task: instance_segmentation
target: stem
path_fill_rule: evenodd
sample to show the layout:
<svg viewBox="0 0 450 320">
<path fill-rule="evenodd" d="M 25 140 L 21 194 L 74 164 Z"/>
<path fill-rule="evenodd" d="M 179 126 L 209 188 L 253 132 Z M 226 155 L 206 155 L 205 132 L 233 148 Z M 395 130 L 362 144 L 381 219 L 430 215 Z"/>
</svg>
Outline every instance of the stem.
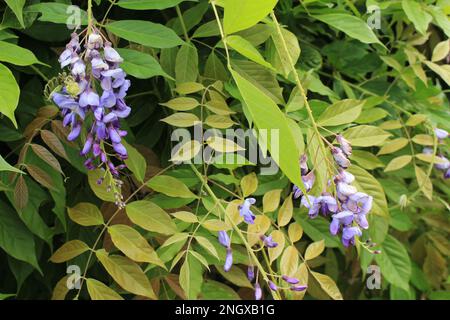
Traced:
<svg viewBox="0 0 450 320">
<path fill-rule="evenodd" d="M 227 61 L 227 65 L 228 69 L 231 69 L 230 54 L 229 56 L 228 46 L 227 46 L 225 34 L 222 26 L 214 0 L 212 0 L 211 3 L 217 22 L 219 29 L 219 30 L 226 53 Z"/>
<path fill-rule="evenodd" d="M 182 13 L 181 13 L 179 5 L 176 5 L 176 9 L 177 15 L 180 21 L 180 23 L 182 27 L 185 39 L 187 42 L 191 42 L 190 41 L 187 30 L 183 17 Z"/>
<path fill-rule="evenodd" d="M 253 261 L 253 262 L 258 269 L 262 276 L 267 283 L 269 280 L 268 276 L 260 262 L 253 251 L 251 247 L 246 240 L 242 232 L 234 222 L 230 218 L 229 221 L 235 231 L 241 239 L 245 246 Z M 192 169 L 199 179 L 204 185 L 204 188 L 213 199 L 226 218 L 226 210 L 220 201 L 212 190 L 207 183 L 207 181 L 201 174 L 193 164 L 190 165 Z M 279 297 L 271 290 L 272 295 L 274 299 L 279 300 Z"/>
<path fill-rule="evenodd" d="M 275 15 L 272 11 L 271 17 L 275 24 L 278 35 L 281 40 L 283 48 L 293 75 L 294 76 L 296 85 L 302 97 L 310 120 L 313 126 L 313 129 L 318 138 L 318 142 L 323 155 L 324 159 L 327 159 L 327 153 L 324 145 L 320 137 L 321 136 L 319 131 L 318 126 L 313 115 L 312 110 L 307 98 L 305 90 L 302 85 L 298 74 L 293 61 L 292 60 L 287 44 L 282 33 L 281 28 Z M 326 167 L 330 170 L 329 166 Z"/>
</svg>

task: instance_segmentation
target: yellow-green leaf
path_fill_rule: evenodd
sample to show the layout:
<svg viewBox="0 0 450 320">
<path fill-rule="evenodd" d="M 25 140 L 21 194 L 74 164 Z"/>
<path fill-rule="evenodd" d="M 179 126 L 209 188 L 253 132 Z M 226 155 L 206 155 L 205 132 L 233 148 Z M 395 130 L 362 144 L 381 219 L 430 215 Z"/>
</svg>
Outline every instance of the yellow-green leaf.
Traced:
<svg viewBox="0 0 450 320">
<path fill-rule="evenodd" d="M 196 99 L 188 97 L 179 97 L 171 100 L 165 103 L 161 103 L 161 106 L 162 105 L 177 111 L 186 111 L 191 110 L 199 106 L 199 102 Z"/>
<path fill-rule="evenodd" d="M 108 256 L 107 252 L 103 249 L 96 251 L 96 256 L 108 273 L 122 288 L 134 294 L 150 298 L 151 299 L 157 299 L 149 280 L 140 267 L 136 263 L 125 257 L 116 255 Z"/>
<path fill-rule="evenodd" d="M 305 255 L 305 260 L 311 260 L 317 257 L 323 252 L 325 248 L 325 244 L 324 240 L 319 240 L 321 241 L 314 242 L 309 245 L 306 250 Z"/>
<path fill-rule="evenodd" d="M 281 274 L 291 276 L 293 276 L 297 270 L 299 266 L 299 257 L 297 249 L 293 246 L 288 246 L 285 250 L 281 258 L 280 263 L 280 268 Z"/>
<path fill-rule="evenodd" d="M 317 280 L 321 287 L 332 299 L 337 300 L 343 300 L 342 294 L 341 293 L 339 289 L 333 279 L 326 275 L 311 271 L 311 273 L 316 280 Z"/>
<path fill-rule="evenodd" d="M 93 226 L 100 225 L 104 223 L 103 217 L 99 209 L 94 204 L 88 203 L 78 203 L 74 208 L 68 208 L 68 214 L 71 220 L 82 226 Z"/>
<path fill-rule="evenodd" d="M 107 286 L 101 282 L 94 279 L 88 278 L 86 281 L 88 293 L 92 300 L 123 300 L 123 298 L 117 293 L 112 289 Z"/>
<path fill-rule="evenodd" d="M 126 208 L 126 212 L 128 216 L 132 222 L 146 230 L 158 233 L 163 234 L 171 235 L 177 232 L 176 226 L 170 217 L 165 211 L 155 204 L 149 201 L 142 200 L 144 201 L 137 201 L 127 204 Z"/>
<path fill-rule="evenodd" d="M 149 187 L 155 191 L 159 192 L 171 197 L 190 198 L 197 198 L 197 196 L 191 192 L 185 184 L 177 178 L 165 175 L 159 175 L 154 177 L 147 183 L 148 187 Z"/>
<path fill-rule="evenodd" d="M 178 127 L 190 127 L 195 125 L 201 122 L 197 116 L 195 114 L 182 112 L 178 112 L 176 113 L 160 120 L 171 125 Z"/>
<path fill-rule="evenodd" d="M 322 126 L 335 126 L 350 123 L 357 119 L 361 112 L 364 101 L 351 99 L 347 99 L 336 102 L 327 108 L 320 116 L 318 120 L 318 124 Z"/>
<path fill-rule="evenodd" d="M 153 248 L 149 245 L 147 241 L 139 232 L 127 225 L 116 224 L 109 227 L 108 231 L 115 246 L 121 251 L 128 257 L 133 260 L 137 262 L 145 262 L 155 264 L 164 268 L 166 268 L 164 264 L 158 256 Z"/>
<path fill-rule="evenodd" d="M 254 193 L 256 190 L 258 186 L 258 180 L 255 173 L 253 172 L 243 177 L 240 183 L 244 197 L 246 197 Z"/>
<path fill-rule="evenodd" d="M 273 248 L 269 248 L 268 251 L 270 262 L 272 262 L 276 260 L 282 253 L 284 249 L 285 245 L 285 238 L 283 232 L 282 232 L 278 230 L 275 230 L 269 235 L 272 236 L 273 241 L 277 243 L 278 244 L 277 246 Z"/>
<path fill-rule="evenodd" d="M 395 158 L 390 161 L 384 170 L 385 172 L 394 171 L 398 170 L 404 167 L 410 163 L 412 159 L 412 156 L 410 155 L 404 155 Z"/>
<path fill-rule="evenodd" d="M 292 218 L 293 212 L 293 205 L 292 194 L 290 194 L 285 200 L 279 210 L 278 215 L 278 224 L 280 227 L 284 226 L 288 224 Z"/>
<path fill-rule="evenodd" d="M 377 155 L 381 155 L 393 153 L 405 147 L 408 143 L 408 139 L 404 138 L 398 138 L 384 143 Z"/>
<path fill-rule="evenodd" d="M 283 191 L 280 189 L 274 189 L 276 190 L 271 190 L 264 194 L 263 199 L 263 211 L 264 213 L 271 212 L 275 211 L 279 206 L 281 193 Z"/>
<path fill-rule="evenodd" d="M 73 240 L 66 243 L 62 246 L 56 251 L 54 253 L 49 260 L 55 263 L 60 263 L 65 262 L 72 259 L 89 250 L 91 249 L 83 242 L 79 240 Z"/>
</svg>

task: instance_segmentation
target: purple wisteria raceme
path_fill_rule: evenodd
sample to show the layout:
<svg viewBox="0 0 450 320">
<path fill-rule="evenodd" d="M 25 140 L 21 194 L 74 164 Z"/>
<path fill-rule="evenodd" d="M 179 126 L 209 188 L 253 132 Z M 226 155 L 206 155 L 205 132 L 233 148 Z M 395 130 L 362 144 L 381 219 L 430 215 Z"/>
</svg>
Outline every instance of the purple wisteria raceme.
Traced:
<svg viewBox="0 0 450 320">
<path fill-rule="evenodd" d="M 86 136 L 80 155 L 89 157 L 85 162 L 86 168 L 90 170 L 101 167 L 110 171 L 112 175 L 118 176 L 121 169 L 125 167 L 123 164 L 115 165 L 112 158 L 116 158 L 120 161 L 127 159 L 128 155 L 125 147 L 122 142 L 122 138 L 128 133 L 120 128 L 120 120 L 127 117 L 130 113 L 131 109 L 124 100 L 131 83 L 126 78 L 125 72 L 120 68 L 120 63 L 124 61 L 109 42 L 103 42 L 103 36 L 95 29 L 89 30 L 84 45 L 80 44 L 78 35 L 73 33 L 69 42 L 59 58 L 61 68 L 69 67 L 70 77 L 59 92 L 54 92 L 51 97 L 55 104 L 60 108 L 63 119 L 63 125 L 71 128 L 67 139 L 71 141 L 77 140 L 85 128 Z"/>
<path fill-rule="evenodd" d="M 361 229 L 368 229 L 369 225 L 367 217 L 372 208 L 373 202 L 373 197 L 360 191 L 352 184 L 355 180 L 355 176 L 346 170 L 351 164 L 348 158 L 352 153 L 352 147 L 349 141 L 345 139 L 342 135 L 337 135 L 336 138 L 341 147 L 330 146 L 330 150 L 337 167 L 338 174 L 333 177 L 336 193 L 334 195 L 325 191 L 319 196 L 305 195 L 294 185 L 294 198 L 303 196 L 300 202 L 300 206 L 307 207 L 309 218 L 316 218 L 320 212 L 325 217 L 331 214 L 331 222 L 329 227 L 331 235 L 336 235 L 342 233 L 341 239 L 344 246 L 354 245 L 357 237 L 362 235 Z M 304 184 L 310 191 L 314 183 L 314 179 L 309 178 L 310 184 Z M 313 173 L 312 171 L 306 174 L 302 167 L 302 179 Z M 303 165 L 304 169 L 308 167 Z M 285 276 L 283 278 L 286 282 Z M 303 288 L 296 288 L 300 290 Z"/>
</svg>

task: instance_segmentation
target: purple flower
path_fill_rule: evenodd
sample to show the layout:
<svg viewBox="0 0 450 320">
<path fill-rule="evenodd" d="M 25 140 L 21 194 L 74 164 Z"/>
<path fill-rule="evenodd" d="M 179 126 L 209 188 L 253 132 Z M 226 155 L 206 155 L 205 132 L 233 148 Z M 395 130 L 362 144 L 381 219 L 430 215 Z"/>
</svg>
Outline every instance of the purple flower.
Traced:
<svg viewBox="0 0 450 320">
<path fill-rule="evenodd" d="M 262 240 L 264 245 L 269 248 L 274 248 L 278 246 L 278 243 L 274 242 L 272 238 L 272 236 L 269 236 L 261 235 L 260 239 Z"/>
<path fill-rule="evenodd" d="M 342 242 L 345 247 L 348 247 L 350 244 L 353 245 L 355 244 L 355 236 L 359 236 L 358 237 L 362 236 L 362 234 L 361 230 L 357 227 L 345 227 L 343 230 L 342 238 Z"/>
<path fill-rule="evenodd" d="M 442 161 L 440 163 L 436 163 L 435 166 L 436 169 L 444 171 L 450 168 L 450 162 L 447 158 L 442 155 L 438 155 L 440 156 L 435 157 Z"/>
<path fill-rule="evenodd" d="M 331 147 L 331 149 L 334 159 L 339 166 L 344 169 L 348 168 L 349 167 L 351 163 L 350 162 L 344 153 L 343 150 L 337 147 Z"/>
<path fill-rule="evenodd" d="M 278 290 L 278 286 L 277 288 L 276 284 L 269 280 L 268 284 L 270 289 L 274 291 L 277 291 Z"/>
<path fill-rule="evenodd" d="M 218 236 L 219 243 L 226 248 L 230 248 L 230 239 L 226 231 L 219 231 Z"/>
<path fill-rule="evenodd" d="M 227 250 L 225 261 L 224 267 L 224 271 L 227 272 L 231 269 L 233 262 L 232 250 L 229 247 Z"/>
<path fill-rule="evenodd" d="M 255 300 L 261 300 L 262 296 L 262 290 L 259 284 L 260 283 L 255 283 Z"/>
<path fill-rule="evenodd" d="M 300 163 L 301 174 L 302 176 L 307 174 L 308 170 L 307 160 L 308 158 L 306 154 L 303 154 L 300 159 L 299 163 Z"/>
<path fill-rule="evenodd" d="M 80 154 L 84 156 L 85 155 L 90 152 L 91 149 L 93 144 L 93 138 L 92 134 L 89 134 L 86 140 L 83 148 Z"/>
<path fill-rule="evenodd" d="M 354 175 L 340 168 L 339 173 L 335 178 L 336 182 L 342 182 L 347 184 L 351 184 L 355 179 Z"/>
<path fill-rule="evenodd" d="M 357 193 L 357 189 L 355 187 L 345 183 L 341 182 L 339 184 L 338 182 L 336 187 L 337 191 L 337 194 L 338 198 L 342 201 L 346 201 L 349 196 L 353 194 Z"/>
<path fill-rule="evenodd" d="M 240 216 L 242 216 L 244 217 L 244 221 L 249 224 L 254 224 L 255 216 L 250 209 L 251 205 L 255 204 L 256 202 L 257 201 L 253 198 L 248 198 L 246 199 L 245 199 L 243 204 L 239 207 Z"/>
<path fill-rule="evenodd" d="M 255 276 L 254 270 L 254 266 L 253 265 L 249 265 L 251 266 L 248 266 L 247 273 L 247 277 L 250 282 L 254 280 Z"/>
<path fill-rule="evenodd" d="M 284 275 L 283 274 L 282 279 L 285 281 L 290 284 L 296 285 L 295 284 L 299 283 L 299 280 L 297 278 L 286 276 L 288 275 Z"/>
<path fill-rule="evenodd" d="M 446 130 L 441 129 L 437 128 L 435 128 L 434 131 L 436 135 L 436 136 L 439 140 L 443 140 L 447 138 L 449 134 Z"/>
<path fill-rule="evenodd" d="M 373 197 L 361 192 L 357 192 L 349 196 L 347 201 L 345 204 L 346 209 L 358 214 L 366 214 L 371 210 L 373 201 Z"/>
<path fill-rule="evenodd" d="M 302 181 L 306 190 L 306 192 L 309 192 L 312 188 L 314 184 L 315 180 L 315 176 L 313 172 L 312 171 L 307 174 L 301 177 L 302 179 Z M 296 199 L 297 199 L 304 194 L 303 193 L 301 189 L 298 186 L 294 185 L 293 190 L 293 198 Z"/>
<path fill-rule="evenodd" d="M 80 123 L 76 123 L 72 128 L 68 136 L 68 140 L 71 141 L 75 141 L 73 140 L 77 139 L 81 132 L 81 128 L 82 128 Z"/>
<path fill-rule="evenodd" d="M 450 177 L 450 169 L 448 169 L 444 174 L 444 178 L 447 179 L 449 179 Z"/>
<path fill-rule="evenodd" d="M 319 211 L 324 215 L 329 215 L 327 214 L 331 212 L 333 213 L 337 212 L 338 208 L 336 199 L 331 196 L 331 195 L 324 193 L 323 195 L 316 198 L 312 207 L 314 211 L 310 213 L 310 218 L 312 215 L 315 217 Z"/>
<path fill-rule="evenodd" d="M 105 46 L 104 50 L 105 58 L 108 61 L 114 63 L 120 63 L 124 61 L 116 50 L 112 48 L 110 43 L 106 43 Z"/>
<path fill-rule="evenodd" d="M 290 289 L 292 291 L 300 292 L 306 290 L 307 288 L 307 286 L 305 285 L 298 285 L 296 286 L 291 286 Z"/>
<path fill-rule="evenodd" d="M 339 143 L 343 153 L 348 157 L 350 157 L 352 153 L 352 147 L 349 141 L 345 139 L 342 135 L 337 135 L 336 138 L 337 142 Z"/>
<path fill-rule="evenodd" d="M 349 225 L 353 222 L 354 216 L 353 212 L 349 211 L 342 211 L 332 216 L 332 221 L 330 225 L 330 233 L 335 236 L 338 232 L 341 225 L 345 226 Z"/>
</svg>

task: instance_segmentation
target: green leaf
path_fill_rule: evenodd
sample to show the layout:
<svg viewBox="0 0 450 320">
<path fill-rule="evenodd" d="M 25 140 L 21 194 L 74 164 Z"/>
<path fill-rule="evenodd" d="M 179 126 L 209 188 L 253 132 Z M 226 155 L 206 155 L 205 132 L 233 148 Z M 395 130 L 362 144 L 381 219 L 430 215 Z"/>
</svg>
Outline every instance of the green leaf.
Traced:
<svg viewBox="0 0 450 320">
<path fill-rule="evenodd" d="M 255 86 L 236 72 L 232 70 L 232 75 L 247 106 L 253 120 L 260 131 L 264 129 L 267 133 L 267 145 L 272 157 L 290 180 L 304 190 L 304 185 L 300 178 L 300 170 L 298 164 L 298 160 L 299 152 L 291 130 L 285 116 L 274 102 L 266 95 Z"/>
<path fill-rule="evenodd" d="M 128 49 L 118 48 L 117 50 L 121 56 L 124 60 L 121 65 L 121 67 L 126 73 L 139 79 L 147 79 L 151 78 L 155 76 L 163 76 L 167 78 L 172 79 L 168 74 L 164 72 L 157 60 L 149 54 L 134 50 Z"/>
<path fill-rule="evenodd" d="M 329 25 L 334 28 L 339 30 L 345 33 L 349 36 L 358 40 L 364 43 L 377 43 L 381 44 L 381 43 L 365 21 L 355 16 L 349 14 L 341 13 L 331 13 L 329 14 L 313 15 L 313 17 Z"/>
<path fill-rule="evenodd" d="M 137 231 L 130 227 L 126 225 L 117 224 L 109 227 L 108 231 L 111 236 L 111 239 L 115 246 L 120 250 L 128 257 L 133 260 L 137 262 L 146 262 L 158 265 L 165 268 L 164 264 L 159 258 L 154 250 L 148 243 L 146 239 Z"/>
<path fill-rule="evenodd" d="M 128 168 L 132 171 L 137 180 L 142 183 L 144 182 L 147 167 L 147 163 L 144 157 L 139 153 L 137 149 L 133 147 L 124 141 L 122 141 L 123 144 L 126 148 L 128 152 L 128 158 L 124 161 L 127 167 Z"/>
<path fill-rule="evenodd" d="M 30 50 L 21 47 L 14 44 L 3 41 L 0 41 L 0 61 L 10 63 L 21 66 L 26 66 L 38 63 L 38 64 L 42 64 Z"/>
<path fill-rule="evenodd" d="M 202 286 L 201 291 L 201 297 L 206 300 L 240 300 L 240 297 L 233 289 L 226 285 L 216 281 L 212 280 L 205 280 Z"/>
<path fill-rule="evenodd" d="M 412 156 L 410 155 L 402 155 L 404 156 L 400 156 L 393 159 L 389 162 L 384 170 L 384 172 L 396 171 L 404 167 L 410 163 L 412 159 Z"/>
<path fill-rule="evenodd" d="M 139 295 L 153 299 L 157 299 L 149 280 L 142 270 L 137 264 L 125 257 L 115 255 L 109 256 L 105 250 L 102 249 L 95 252 L 98 259 L 107 271 L 118 284 L 124 289 L 134 294 Z"/>
<path fill-rule="evenodd" d="M 179 111 L 188 111 L 193 109 L 200 105 L 198 101 L 196 99 L 188 97 L 179 97 L 171 100 L 165 103 L 159 103 L 162 105 L 174 110 Z"/>
<path fill-rule="evenodd" d="M 12 73 L 7 67 L 0 63 L 0 112 L 9 118 L 17 129 L 17 123 L 14 114 L 14 112 L 17 107 L 19 99 L 20 91 L 19 87 Z"/>
<path fill-rule="evenodd" d="M 95 169 L 97 170 L 92 170 L 88 172 L 88 181 L 91 188 L 94 192 L 96 196 L 102 200 L 110 202 L 116 202 L 114 195 L 112 191 L 107 188 L 112 182 L 109 175 L 105 175 L 105 172 L 99 169 Z M 101 179 L 104 179 L 103 182 Z M 102 181 L 101 183 L 98 182 Z"/>
<path fill-rule="evenodd" d="M 56 23 L 61 24 L 67 24 L 69 15 L 75 13 L 69 9 L 69 5 L 62 3 L 54 3 L 46 2 L 44 3 L 40 3 L 34 4 L 29 6 L 24 9 L 24 13 L 39 13 L 43 14 L 37 19 L 40 21 Z M 88 25 L 88 17 L 86 11 L 79 9 L 81 16 L 81 25 Z"/>
<path fill-rule="evenodd" d="M 22 174 L 26 174 L 24 172 L 20 170 L 15 167 L 11 166 L 10 164 L 6 162 L 4 158 L 0 155 L 0 171 L 7 171 L 14 172 Z"/>
<path fill-rule="evenodd" d="M 270 63 L 266 62 L 263 57 L 255 47 L 248 41 L 240 36 L 236 35 L 226 37 L 226 42 L 229 46 L 242 55 L 247 58 L 255 62 L 268 68 L 273 69 Z"/>
<path fill-rule="evenodd" d="M 176 226 L 170 217 L 165 211 L 155 204 L 149 201 L 136 201 L 131 203 L 127 204 L 126 208 L 126 212 L 131 221 L 137 225 L 149 231 L 156 232 L 161 234 L 165 234 L 169 235 L 177 232 Z"/>
<path fill-rule="evenodd" d="M 374 126 L 364 125 L 361 125 L 350 128 L 343 132 L 343 136 L 354 146 L 359 146 L 363 147 L 374 146 L 382 144 L 385 140 L 391 136 L 391 134 L 379 128 Z"/>
<path fill-rule="evenodd" d="M 110 288 L 101 282 L 94 279 L 88 278 L 86 281 L 88 293 L 92 300 L 123 300 L 123 299 L 120 295 Z"/>
<path fill-rule="evenodd" d="M 384 163 L 379 160 L 376 156 L 369 152 L 360 150 L 353 150 L 352 157 L 351 157 L 353 161 L 357 162 L 359 165 L 365 169 L 370 170 L 381 167 L 384 167 Z"/>
<path fill-rule="evenodd" d="M 177 54 L 175 67 L 176 83 L 179 84 L 189 82 L 196 82 L 199 73 L 198 68 L 198 55 L 196 47 L 190 44 L 184 44 L 180 49 Z"/>
<path fill-rule="evenodd" d="M 381 253 L 375 256 L 375 260 L 380 267 L 384 278 L 390 283 L 405 290 L 409 290 L 409 285 L 408 285 L 411 274 L 411 262 L 407 252 L 403 244 L 396 239 L 392 235 L 387 235 L 381 246 Z"/>
<path fill-rule="evenodd" d="M 122 20 L 110 23 L 105 26 L 107 30 L 122 38 L 132 42 L 155 48 L 171 48 L 183 44 L 183 41 L 178 37 L 174 31 L 165 26 L 147 21 L 133 20 Z"/>
<path fill-rule="evenodd" d="M 422 4 L 419 3 L 414 0 L 402 0 L 402 7 L 409 20 L 413 23 L 415 27 L 421 34 L 425 35 L 428 28 L 428 26 L 432 19 L 432 16 L 426 12 Z"/>
<path fill-rule="evenodd" d="M 150 10 L 154 9 L 156 10 L 160 10 L 168 8 L 173 7 L 184 1 L 197 1 L 195 0 L 120 0 L 117 4 L 118 6 L 126 9 L 137 10 Z"/>
<path fill-rule="evenodd" d="M 25 4 L 26 0 L 5 0 L 7 4 L 11 9 L 13 11 L 22 27 L 22 28 L 26 28 L 25 27 L 23 16 L 23 8 Z M 1 53 L 1 49 L 0 51 Z"/>
<path fill-rule="evenodd" d="M 263 1 L 257 0 L 248 0 L 244 1 L 236 0 L 225 0 L 224 23 L 224 31 L 227 35 L 252 27 L 267 16 L 274 8 L 278 1 L 279 0 L 267 0 Z"/>
<path fill-rule="evenodd" d="M 322 126 L 336 126 L 353 122 L 355 120 L 358 118 L 361 112 L 364 101 L 350 99 L 346 99 L 337 102 L 328 107 L 320 116 L 318 120 L 318 124 Z"/>
<path fill-rule="evenodd" d="M 176 178 L 169 176 L 163 175 L 159 175 L 151 179 L 146 185 L 155 191 L 156 191 L 167 195 L 171 197 L 192 198 L 197 198 L 197 196 L 191 192 L 188 188 L 183 182 Z"/>
<path fill-rule="evenodd" d="M 103 217 L 99 209 L 94 204 L 88 203 L 78 203 L 75 207 L 67 209 L 70 219 L 80 225 L 85 226 L 93 226 L 100 225 L 104 223 Z"/>
<path fill-rule="evenodd" d="M 203 277 L 202 275 L 203 271 L 200 262 L 189 254 L 187 256 L 180 270 L 179 279 L 180 286 L 181 286 L 185 293 L 187 298 L 192 300 L 197 298 L 200 293 L 203 281 Z"/>
<path fill-rule="evenodd" d="M 83 241 L 77 240 L 73 240 L 66 243 L 62 246 L 56 251 L 54 253 L 51 257 L 50 260 L 54 263 L 62 263 L 70 260 L 76 257 L 89 250 L 90 249 Z"/>
<path fill-rule="evenodd" d="M 36 254 L 35 243 L 33 235 L 18 217 L 17 213 L 13 212 L 7 204 L 0 200 L 1 211 L 0 209 L 0 247 L 9 255 L 18 260 L 26 262 L 42 273 L 39 267 Z"/>
<path fill-rule="evenodd" d="M 332 248 L 340 247 L 340 242 L 339 238 L 334 236 L 330 235 L 329 228 L 329 222 L 323 218 L 319 217 L 315 219 L 310 219 L 305 211 L 294 209 L 294 217 L 296 221 L 300 224 L 306 234 L 314 241 L 319 241 L 323 239 L 325 242 L 325 246 Z"/>
<path fill-rule="evenodd" d="M 384 217 L 389 217 L 389 212 L 386 197 L 383 188 L 376 178 L 373 177 L 370 173 L 363 169 L 355 165 L 351 165 L 347 170 L 355 176 L 355 180 L 352 184 L 356 187 L 359 192 L 365 193 L 373 197 L 373 204 L 372 208 L 371 213 L 377 215 Z"/>
</svg>

